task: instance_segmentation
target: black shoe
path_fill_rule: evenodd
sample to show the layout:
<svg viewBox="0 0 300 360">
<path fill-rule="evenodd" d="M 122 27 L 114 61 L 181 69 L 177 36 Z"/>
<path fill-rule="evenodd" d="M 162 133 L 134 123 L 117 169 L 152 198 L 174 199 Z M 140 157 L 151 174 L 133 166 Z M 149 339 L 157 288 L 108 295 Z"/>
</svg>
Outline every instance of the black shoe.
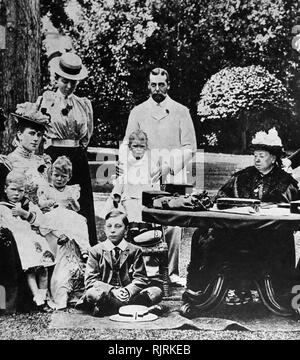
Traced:
<svg viewBox="0 0 300 360">
<path fill-rule="evenodd" d="M 54 309 L 50 307 L 47 303 L 45 303 L 42 305 L 36 306 L 37 310 L 45 313 L 49 313 L 54 312 Z"/>
<path fill-rule="evenodd" d="M 183 292 L 182 297 L 182 301 L 186 303 L 198 304 L 203 302 L 204 300 L 204 294 L 201 290 L 197 291 L 194 291 L 190 289 L 187 289 Z"/>
<path fill-rule="evenodd" d="M 102 309 L 97 305 L 95 305 L 93 310 L 92 312 L 92 316 L 97 317 L 104 317 L 105 315 Z"/>
</svg>

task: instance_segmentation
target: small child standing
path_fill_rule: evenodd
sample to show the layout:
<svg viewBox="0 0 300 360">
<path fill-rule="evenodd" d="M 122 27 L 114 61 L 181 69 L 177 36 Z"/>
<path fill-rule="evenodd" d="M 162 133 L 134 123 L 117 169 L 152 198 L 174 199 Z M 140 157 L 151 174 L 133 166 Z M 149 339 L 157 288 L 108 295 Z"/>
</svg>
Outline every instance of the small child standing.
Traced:
<svg viewBox="0 0 300 360">
<path fill-rule="evenodd" d="M 124 237 L 128 224 L 128 220 L 125 214 L 117 210 L 114 210 L 106 215 L 105 232 L 108 239 L 91 248 L 86 268 L 85 277 L 85 299 L 89 304 L 93 306 L 93 316 L 102 316 L 115 313 L 122 305 L 135 304 L 150 306 L 156 304 L 162 299 L 162 290 L 158 287 L 153 286 L 149 287 L 149 281 L 147 277 L 141 249 L 133 244 L 127 242 Z"/>
<path fill-rule="evenodd" d="M 89 241 L 87 223 L 85 218 L 76 212 L 80 210 L 78 201 L 80 194 L 80 185 L 67 185 L 72 176 L 72 163 L 65 155 L 57 158 L 52 167 L 50 177 L 52 182 L 47 186 L 41 187 L 38 191 L 39 206 L 44 211 L 43 220 L 40 229 L 43 234 L 50 239 L 52 247 L 55 251 L 56 255 L 56 264 L 51 279 L 51 294 L 54 302 L 53 307 L 60 309 L 67 307 L 68 303 L 72 302 L 76 302 L 84 290 L 84 278 L 85 261 L 88 257 Z M 55 239 L 55 244 L 53 244 L 53 239 Z"/>
<path fill-rule="evenodd" d="M 5 194 L 4 201 L 0 205 L 0 213 L 1 225 L 7 227 L 13 234 L 16 242 L 23 271 L 25 271 L 28 284 L 33 296 L 33 300 L 38 308 L 43 311 L 48 311 L 47 300 L 48 274 L 47 267 L 54 265 L 54 256 L 50 250 L 49 246 L 46 240 L 32 229 L 31 225 L 38 226 L 42 215 L 38 207 L 28 200 L 25 196 L 26 178 L 25 174 L 17 170 L 13 170 L 6 176 Z"/>
<path fill-rule="evenodd" d="M 150 152 L 148 145 L 148 139 L 146 133 L 140 130 L 134 132 L 129 136 L 128 153 L 124 154 L 125 158 L 120 158 L 120 167 L 123 174 L 116 179 L 112 192 L 103 210 L 103 219 L 107 213 L 112 210 L 115 199 L 120 198 L 123 207 L 130 223 L 134 222 L 138 223 L 142 222 L 142 192 L 149 190 L 160 190 L 160 185 L 158 181 L 153 181 L 154 176 L 159 170 L 159 163 L 158 158 L 154 152 Z"/>
</svg>

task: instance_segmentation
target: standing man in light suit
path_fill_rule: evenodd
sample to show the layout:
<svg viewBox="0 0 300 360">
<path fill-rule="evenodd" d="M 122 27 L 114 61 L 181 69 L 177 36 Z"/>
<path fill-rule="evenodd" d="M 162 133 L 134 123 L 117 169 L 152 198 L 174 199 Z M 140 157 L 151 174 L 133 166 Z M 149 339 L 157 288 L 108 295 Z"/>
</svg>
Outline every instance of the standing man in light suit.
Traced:
<svg viewBox="0 0 300 360">
<path fill-rule="evenodd" d="M 182 183 L 186 182 L 186 177 L 185 166 L 191 158 L 196 149 L 196 138 L 193 123 L 188 108 L 173 100 L 168 95 L 168 91 L 170 87 L 169 75 L 167 71 L 161 68 L 155 68 L 150 72 L 148 84 L 148 88 L 150 92 L 150 96 L 148 100 L 133 108 L 129 116 L 124 142 L 126 144 L 129 136 L 132 132 L 140 129 L 147 134 L 149 147 L 151 151 L 156 157 L 159 152 L 161 160 L 161 165 L 159 170 L 154 176 L 153 182 L 161 177 L 163 183 L 169 182 L 174 183 Z M 170 281 L 175 285 L 185 285 L 185 280 L 180 278 L 178 265 L 179 261 L 179 249 L 182 230 L 177 227 L 169 227 L 165 237 L 169 247 L 169 269 Z"/>
</svg>

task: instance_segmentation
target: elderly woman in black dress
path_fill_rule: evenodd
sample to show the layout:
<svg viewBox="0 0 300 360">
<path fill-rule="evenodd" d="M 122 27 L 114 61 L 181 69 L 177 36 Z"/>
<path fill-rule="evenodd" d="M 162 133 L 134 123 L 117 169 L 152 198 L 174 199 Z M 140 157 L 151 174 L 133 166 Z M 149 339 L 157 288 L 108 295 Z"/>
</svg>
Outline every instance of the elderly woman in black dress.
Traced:
<svg viewBox="0 0 300 360">
<path fill-rule="evenodd" d="M 197 229 L 192 237 L 191 254 L 191 260 L 188 268 L 187 289 L 194 291 L 204 291 L 212 275 L 223 260 L 230 252 L 229 248 L 245 242 L 254 252 L 254 259 L 261 261 L 272 277 L 274 287 L 278 293 L 284 293 L 290 291 L 295 274 L 295 252 L 293 232 L 285 230 L 272 230 L 268 229 L 256 231 L 243 231 L 239 229 L 210 229 Z M 281 158 L 283 154 L 282 143 L 275 129 L 271 129 L 268 133 L 258 132 L 252 142 L 252 148 L 254 152 L 254 165 L 237 172 L 219 190 L 217 197 L 258 199 L 267 203 L 288 203 L 299 198 L 298 182 L 281 168 Z M 230 303 L 239 304 L 248 301 L 243 296 L 251 300 L 249 291 L 236 291 L 226 300 Z"/>
</svg>

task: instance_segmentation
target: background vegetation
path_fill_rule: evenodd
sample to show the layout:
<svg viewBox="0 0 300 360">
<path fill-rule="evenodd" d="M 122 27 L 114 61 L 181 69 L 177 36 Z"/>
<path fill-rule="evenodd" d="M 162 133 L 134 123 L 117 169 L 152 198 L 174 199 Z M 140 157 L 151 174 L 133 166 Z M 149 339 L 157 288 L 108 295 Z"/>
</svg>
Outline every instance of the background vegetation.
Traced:
<svg viewBox="0 0 300 360">
<path fill-rule="evenodd" d="M 96 128 L 91 145 L 116 146 L 123 137 L 129 112 L 134 105 L 146 99 L 148 95 L 146 86 L 147 74 L 152 67 L 159 66 L 169 70 L 171 78 L 170 96 L 189 107 L 196 128 L 198 146 L 221 151 L 244 151 L 251 135 L 262 124 L 266 127 L 275 123 L 287 147 L 292 149 L 300 146 L 300 129 L 298 125 L 300 93 L 297 84 L 299 69 L 298 53 L 291 46 L 293 35 L 291 31 L 297 20 L 298 0 L 227 0 L 222 2 L 213 0 L 77 0 L 81 8 L 79 20 L 70 19 L 65 10 L 68 0 L 41 0 L 42 14 L 48 14 L 56 27 L 73 38 L 75 49 L 82 57 L 90 73 L 89 79 L 80 85 L 78 92 L 90 96 L 94 106 Z M 207 89 L 214 92 L 217 88 L 226 95 L 227 106 L 218 119 L 206 114 L 213 111 L 206 108 L 224 106 L 215 96 L 213 101 L 207 99 Z M 239 87 L 243 99 L 237 100 L 237 93 L 227 90 L 232 80 L 234 88 Z M 248 126 L 241 138 L 241 123 Z M 242 84 L 237 76 L 240 70 L 243 74 Z M 201 109 L 199 101 L 205 105 L 205 115 Z M 248 104 L 248 113 L 240 103 Z M 261 89 L 256 87 L 259 81 Z M 257 76 L 264 78 L 258 81 Z"/>
</svg>

